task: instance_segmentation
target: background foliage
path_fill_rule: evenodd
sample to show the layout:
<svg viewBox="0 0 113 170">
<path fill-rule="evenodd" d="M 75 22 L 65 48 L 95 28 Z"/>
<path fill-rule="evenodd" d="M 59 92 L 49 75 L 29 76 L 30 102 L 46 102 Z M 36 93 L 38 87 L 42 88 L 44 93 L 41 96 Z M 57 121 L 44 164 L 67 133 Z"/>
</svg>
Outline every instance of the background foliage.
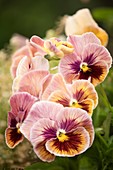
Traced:
<svg viewBox="0 0 113 170">
<path fill-rule="evenodd" d="M 27 37 L 30 37 L 35 34 L 44 37 L 47 30 L 56 27 L 56 23 L 60 17 L 66 14 L 71 15 L 75 13 L 79 9 L 86 7 L 90 9 L 93 16 L 100 26 L 104 28 L 108 32 L 109 36 L 109 43 L 107 47 L 112 55 L 113 57 L 113 1 L 103 0 L 59 0 L 55 1 L 51 0 L 46 1 L 42 0 L 22 0 L 18 1 L 14 0 L 0 0 L 0 49 L 5 49 L 0 52 L 0 169 L 6 169 L 4 170 L 13 169 L 38 170 L 78 170 L 112 170 L 113 164 L 113 104 L 113 68 L 111 68 L 109 74 L 107 78 L 102 85 L 99 85 L 96 89 L 99 95 L 99 103 L 98 107 L 94 110 L 93 119 L 96 134 L 95 135 L 95 140 L 91 148 L 81 155 L 71 159 L 67 158 L 58 158 L 52 163 L 42 163 L 33 152 L 31 146 L 28 141 L 25 141 L 13 150 L 8 149 L 5 143 L 4 136 L 4 132 L 7 125 L 7 113 L 9 110 L 9 98 L 11 94 L 11 89 L 12 81 L 10 73 L 10 64 L 11 66 L 10 52 L 8 48 L 8 44 L 11 37 L 14 33 L 18 33 L 23 35 Z"/>
</svg>

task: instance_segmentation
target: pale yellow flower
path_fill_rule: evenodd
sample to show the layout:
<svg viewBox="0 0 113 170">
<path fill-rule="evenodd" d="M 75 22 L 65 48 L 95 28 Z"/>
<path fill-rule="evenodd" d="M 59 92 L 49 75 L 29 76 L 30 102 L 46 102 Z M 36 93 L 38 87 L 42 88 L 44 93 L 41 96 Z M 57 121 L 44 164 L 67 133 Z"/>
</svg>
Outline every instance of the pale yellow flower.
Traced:
<svg viewBox="0 0 113 170">
<path fill-rule="evenodd" d="M 71 16 L 67 16 L 65 20 L 65 32 L 67 36 L 70 35 L 80 35 L 86 32 L 93 32 L 100 40 L 102 45 L 106 46 L 108 42 L 108 35 L 105 30 L 104 30 L 98 26 L 98 25 L 93 18 L 89 10 L 90 9 L 85 8 L 85 9 L 78 10 L 75 14 Z"/>
</svg>

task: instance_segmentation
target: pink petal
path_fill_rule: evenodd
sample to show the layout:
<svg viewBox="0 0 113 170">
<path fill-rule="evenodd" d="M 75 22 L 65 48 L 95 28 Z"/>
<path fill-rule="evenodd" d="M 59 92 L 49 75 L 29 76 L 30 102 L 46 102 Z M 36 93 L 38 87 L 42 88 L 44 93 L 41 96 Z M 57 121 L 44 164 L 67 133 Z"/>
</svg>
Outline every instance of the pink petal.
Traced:
<svg viewBox="0 0 113 170">
<path fill-rule="evenodd" d="M 35 102 L 37 99 L 38 98 L 33 97 L 33 96 L 26 92 L 19 92 L 15 93 L 12 97 L 11 95 L 10 101 L 11 111 L 14 115 L 18 117 L 20 112 L 24 112 L 25 113 L 24 117 L 26 117 L 31 108 L 31 107 Z"/>
<path fill-rule="evenodd" d="M 112 58 L 108 50 L 103 46 L 96 44 L 90 44 L 90 43 L 86 46 L 85 47 L 82 54 L 83 58 L 83 62 L 85 60 L 87 62 L 93 65 L 94 63 L 99 61 L 100 63 L 100 61 L 104 62 L 102 61 L 107 62 L 105 63 L 109 66 L 107 67 L 110 68 L 112 63 Z"/>
<path fill-rule="evenodd" d="M 20 79 L 19 86 L 19 91 L 24 91 L 28 92 L 34 96 L 37 96 L 35 97 L 39 98 L 39 95 L 42 88 L 42 83 L 45 77 L 49 74 L 48 71 L 43 71 L 33 70 L 29 72 L 23 75 L 24 76 Z"/>
<path fill-rule="evenodd" d="M 21 55 L 17 57 L 12 60 L 11 68 L 10 69 L 12 77 L 15 78 L 16 76 L 16 72 L 18 65 L 20 61 L 24 56 L 25 55 Z"/>
<path fill-rule="evenodd" d="M 22 75 L 26 73 L 31 69 L 29 68 L 31 63 L 31 59 L 29 57 L 25 56 L 20 60 L 20 61 L 17 68 L 16 72 L 16 76 Z"/>
<path fill-rule="evenodd" d="M 56 90 L 61 90 L 65 92 L 63 93 L 68 93 L 66 87 L 65 82 L 61 74 L 57 74 L 53 75 L 53 76 L 48 86 L 45 90 L 42 96 L 42 100 L 46 100 L 45 99 L 47 100 L 51 93 L 55 91 Z"/>
<path fill-rule="evenodd" d="M 37 52 L 35 53 L 36 55 L 40 54 L 42 56 L 46 55 L 46 52 L 44 50 L 44 40 L 39 37 L 35 35 L 33 36 L 32 36 L 30 40 L 30 44 L 35 48 L 37 49 Z"/>
<path fill-rule="evenodd" d="M 37 122 L 35 123 L 31 129 L 30 134 L 30 141 L 33 146 L 35 152 L 40 159 L 44 161 L 50 162 L 54 160 L 55 158 L 55 156 L 46 150 L 45 145 L 46 141 L 51 138 L 52 138 L 57 135 L 56 134 L 55 122 L 47 118 L 43 118 L 41 119 Z"/>
<path fill-rule="evenodd" d="M 48 60 L 41 56 L 36 56 L 32 58 L 32 69 L 43 70 L 49 70 L 49 64 Z"/>
<path fill-rule="evenodd" d="M 33 146 L 35 147 L 42 142 L 45 141 L 45 142 L 49 139 L 56 137 L 56 133 L 57 129 L 56 130 L 56 125 L 55 121 L 51 120 L 48 118 L 43 118 L 39 120 L 35 123 L 34 124 L 31 129 L 30 132 L 30 140 Z"/>
<path fill-rule="evenodd" d="M 67 40 L 73 45 L 75 50 L 75 54 L 82 57 L 81 53 L 84 47 L 90 43 L 95 43 L 99 45 L 101 44 L 99 39 L 97 38 L 95 34 L 90 32 L 91 33 L 85 33 L 81 35 L 70 35 Z"/>
<path fill-rule="evenodd" d="M 63 76 L 67 83 L 72 83 L 73 80 L 78 78 L 78 71 L 80 70 L 80 66 L 81 60 L 78 56 L 74 54 L 70 54 L 70 55 L 64 57 L 60 60 L 59 67 L 59 71 Z M 76 71 L 74 70 L 72 65 L 76 66 Z"/>
</svg>

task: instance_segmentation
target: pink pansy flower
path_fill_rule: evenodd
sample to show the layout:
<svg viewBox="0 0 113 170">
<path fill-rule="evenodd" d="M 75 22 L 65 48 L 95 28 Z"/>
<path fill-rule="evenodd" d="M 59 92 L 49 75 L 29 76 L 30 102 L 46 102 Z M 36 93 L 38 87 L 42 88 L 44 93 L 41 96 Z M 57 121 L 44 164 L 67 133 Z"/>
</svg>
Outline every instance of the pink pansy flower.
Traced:
<svg viewBox="0 0 113 170">
<path fill-rule="evenodd" d="M 62 41 L 59 39 L 55 37 L 51 38 L 47 40 L 44 40 L 39 37 L 34 35 L 34 36 L 31 37 L 30 41 L 31 45 L 35 47 L 35 49 L 36 47 L 38 51 L 42 50 L 45 54 L 45 55 L 47 54 L 51 56 L 56 56 L 60 58 L 62 58 L 65 54 L 69 54 L 73 52 L 74 49 L 72 44 L 71 43 L 66 41 Z"/>
<path fill-rule="evenodd" d="M 29 113 L 29 114 L 26 119 L 23 123 L 21 127 L 20 126 L 20 130 L 29 141 L 30 139 L 30 130 L 31 128 L 34 124 L 35 123 L 41 118 L 48 118 L 48 117 L 52 120 L 56 120 L 56 116 L 58 113 L 63 107 L 61 104 L 56 103 L 48 101 L 38 101 L 40 102 L 36 102 L 32 107 Z"/>
<path fill-rule="evenodd" d="M 84 79 L 88 80 L 89 79 L 94 86 L 95 86 L 102 82 L 106 77 L 111 66 L 112 62 L 112 58 L 110 54 L 106 48 L 104 46 L 100 45 L 100 42 L 98 38 L 92 33 L 86 33 L 80 36 L 76 36 L 72 35 L 68 37 L 68 41 L 72 43 L 74 47 L 75 51 L 71 54 L 67 55 L 61 59 L 59 66 L 59 71 L 61 72 L 65 79 L 68 83 L 72 83 L 75 80 L 80 79 Z"/>
<path fill-rule="evenodd" d="M 92 123 L 92 120 L 87 113 L 87 112 L 81 109 L 77 108 L 62 108 L 59 112 L 54 110 L 54 113 L 51 113 L 55 115 L 55 120 L 50 118 L 48 114 L 48 118 L 41 118 L 36 122 L 35 122 L 30 131 L 30 140 L 33 146 L 35 152 L 40 159 L 44 161 L 50 162 L 54 160 L 55 156 L 70 157 L 80 154 L 87 150 L 92 144 L 94 139 L 94 131 Z M 45 112 L 45 108 L 43 107 L 42 113 Z M 51 104 L 50 110 L 52 109 L 52 105 Z"/>
<path fill-rule="evenodd" d="M 13 92 L 18 91 L 24 92 L 23 91 L 27 92 L 36 97 L 38 98 L 36 99 L 39 99 L 41 94 L 45 87 L 48 82 L 47 82 L 48 80 L 51 76 L 48 71 L 33 70 L 29 72 L 24 74 L 23 76 L 19 78 L 19 83 L 17 79 L 17 82 L 14 81 L 13 87 L 11 88 L 13 88 Z"/>
<path fill-rule="evenodd" d="M 70 85 L 65 82 L 61 74 L 55 74 L 52 78 L 51 82 L 50 83 L 44 92 L 42 96 L 42 99 L 51 101 L 56 102 L 61 104 L 65 107 L 71 107 L 80 108 L 87 111 L 89 115 L 92 115 L 93 109 L 97 106 L 98 102 L 98 96 L 96 91 L 94 87 L 89 81 L 85 80 L 77 80 L 75 81 L 71 84 Z"/>
<path fill-rule="evenodd" d="M 6 144 L 9 146 L 7 147 L 13 148 L 21 142 L 22 142 L 24 138 L 21 132 L 20 131 L 20 127 L 25 119 L 26 119 L 27 116 L 29 111 L 30 111 L 32 105 L 36 102 L 37 98 L 33 97 L 33 96 L 26 92 L 18 92 L 20 93 L 15 93 L 12 97 L 11 95 L 10 102 L 11 110 L 8 114 L 8 127 L 5 132 Z"/>
</svg>

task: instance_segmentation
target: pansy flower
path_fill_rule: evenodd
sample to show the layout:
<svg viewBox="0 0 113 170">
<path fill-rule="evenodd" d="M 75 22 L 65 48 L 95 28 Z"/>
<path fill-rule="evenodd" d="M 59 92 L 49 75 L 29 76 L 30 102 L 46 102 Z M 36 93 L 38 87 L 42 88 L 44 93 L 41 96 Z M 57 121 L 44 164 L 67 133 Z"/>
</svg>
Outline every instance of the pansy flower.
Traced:
<svg viewBox="0 0 113 170">
<path fill-rule="evenodd" d="M 34 97 L 28 93 L 24 92 L 18 92 L 20 93 L 15 93 L 12 97 L 11 95 L 10 102 L 11 110 L 8 114 L 8 128 L 6 128 L 5 133 L 6 145 L 7 143 L 8 147 L 13 148 L 21 142 L 22 142 L 24 138 L 21 132 L 20 131 L 20 127 L 25 119 L 26 119 L 27 116 L 29 111 L 30 111 L 32 105 L 36 102 L 37 98 Z"/>
<path fill-rule="evenodd" d="M 41 118 L 48 118 L 48 117 L 52 120 L 56 120 L 56 116 L 58 113 L 63 107 L 61 104 L 56 103 L 48 101 L 38 101 L 40 102 L 36 102 L 32 107 L 29 113 L 29 114 L 26 119 L 23 123 L 21 127 L 20 126 L 20 130 L 29 141 L 30 139 L 30 132 L 31 128 L 34 124 L 35 123 Z"/>
<path fill-rule="evenodd" d="M 65 32 L 67 36 L 72 35 L 80 35 L 86 32 L 93 32 L 100 40 L 102 45 L 106 46 L 108 42 L 108 35 L 105 30 L 104 30 L 100 27 L 98 25 L 93 18 L 91 14 L 89 9 L 85 8 L 86 9 L 81 9 L 77 11 L 74 15 L 65 17 Z"/>
<path fill-rule="evenodd" d="M 51 106 L 45 101 L 46 106 L 46 110 L 45 107 L 40 107 L 41 102 L 39 102 L 34 106 L 38 105 L 37 109 L 35 109 L 35 118 L 37 114 L 38 116 L 38 112 L 45 113 L 47 110 L 47 106 L 49 106 L 49 110 L 48 114 L 49 115 L 45 114 L 45 118 L 43 117 L 37 120 L 35 119 L 33 126 L 31 126 L 30 135 L 30 140 L 33 146 L 35 152 L 40 159 L 44 161 L 50 162 L 54 160 L 55 156 L 70 157 L 80 154 L 87 150 L 92 144 L 94 139 L 94 131 L 92 123 L 92 120 L 87 113 L 87 112 L 81 109 L 77 108 L 65 108 L 53 109 L 54 104 L 58 105 L 55 103 L 51 102 Z M 21 130 L 23 134 L 27 131 L 28 124 L 34 119 L 34 115 L 31 114 L 31 119 L 26 119 L 26 123 L 25 123 L 23 128 L 21 125 Z M 25 130 L 25 126 L 26 124 L 26 128 Z M 55 115 L 55 120 L 54 118 Z"/>
<path fill-rule="evenodd" d="M 71 107 L 80 108 L 87 111 L 89 115 L 92 115 L 93 109 L 97 106 L 98 100 L 98 96 L 96 91 L 93 85 L 87 80 L 78 80 L 74 81 L 71 85 L 67 84 L 66 83 L 61 74 L 55 74 L 52 78 L 50 83 L 44 92 L 42 96 L 43 101 L 44 100 L 47 100 L 59 103 L 63 105 L 65 107 Z"/>
<path fill-rule="evenodd" d="M 34 35 L 34 36 L 31 37 L 30 42 L 33 47 L 37 48 L 38 51 L 43 50 L 41 51 L 45 52 L 45 55 L 47 55 L 47 54 L 51 56 L 57 56 L 58 58 L 62 58 L 65 54 L 69 54 L 73 52 L 74 49 L 72 44 L 70 42 L 66 41 L 62 41 L 59 39 L 55 37 L 51 38 L 47 40 L 44 40 L 39 37 Z"/>
<path fill-rule="evenodd" d="M 112 63 L 112 58 L 110 54 L 106 48 L 104 46 L 100 45 L 100 42 L 98 38 L 92 33 L 86 33 L 80 36 L 71 35 L 68 37 L 68 41 L 72 43 L 74 47 L 75 51 L 71 54 L 67 55 L 61 59 L 59 66 L 59 71 L 61 72 L 65 79 L 68 83 L 72 83 L 75 80 L 80 79 L 84 79 L 88 80 L 89 79 L 94 86 L 98 85 L 99 83 L 103 82 L 107 75 Z"/>
</svg>

